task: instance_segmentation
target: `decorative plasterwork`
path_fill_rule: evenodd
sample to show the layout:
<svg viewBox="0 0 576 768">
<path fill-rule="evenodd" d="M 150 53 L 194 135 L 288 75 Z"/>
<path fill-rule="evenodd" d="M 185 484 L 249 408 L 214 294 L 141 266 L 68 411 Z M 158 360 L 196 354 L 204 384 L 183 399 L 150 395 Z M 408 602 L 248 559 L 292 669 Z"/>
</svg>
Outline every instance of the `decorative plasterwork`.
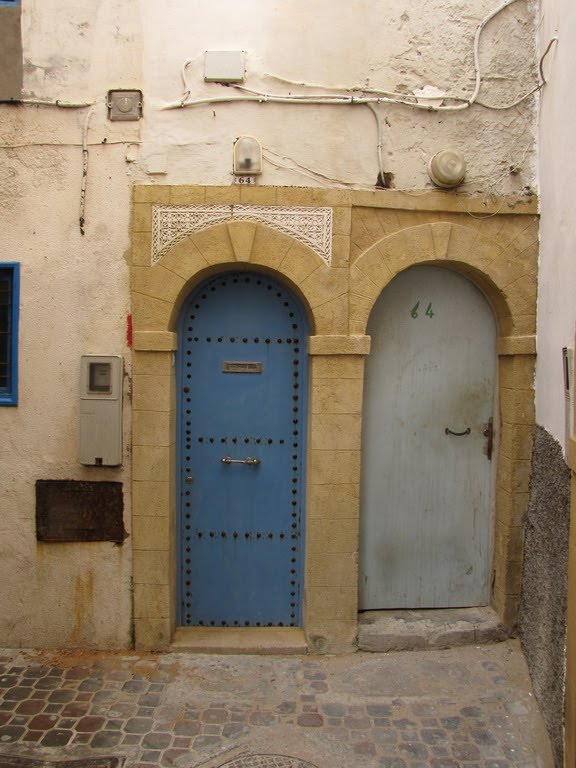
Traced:
<svg viewBox="0 0 576 768">
<path fill-rule="evenodd" d="M 173 206 L 157 205 L 153 207 L 152 228 L 151 263 L 155 265 L 169 248 L 189 235 L 216 224 L 232 220 L 251 220 L 259 222 L 290 236 L 311 248 L 330 266 L 331 261 L 332 225 L 332 209 L 328 207 L 298 207 L 231 205 L 205 205 Z"/>
</svg>

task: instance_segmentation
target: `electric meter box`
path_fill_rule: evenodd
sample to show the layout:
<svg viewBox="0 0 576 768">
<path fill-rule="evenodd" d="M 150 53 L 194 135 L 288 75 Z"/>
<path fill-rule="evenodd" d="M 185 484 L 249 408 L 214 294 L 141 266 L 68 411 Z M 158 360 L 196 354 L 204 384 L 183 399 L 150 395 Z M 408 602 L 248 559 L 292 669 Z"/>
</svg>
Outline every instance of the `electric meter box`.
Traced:
<svg viewBox="0 0 576 768">
<path fill-rule="evenodd" d="M 80 462 L 85 465 L 102 466 L 119 466 L 122 462 L 122 399 L 123 361 L 121 356 L 83 355 L 81 360 L 80 429 Z"/>
<path fill-rule="evenodd" d="M 229 83 L 239 83 L 244 81 L 245 71 L 245 55 L 243 51 L 206 51 L 204 57 L 204 78 L 205 82 Z"/>
</svg>

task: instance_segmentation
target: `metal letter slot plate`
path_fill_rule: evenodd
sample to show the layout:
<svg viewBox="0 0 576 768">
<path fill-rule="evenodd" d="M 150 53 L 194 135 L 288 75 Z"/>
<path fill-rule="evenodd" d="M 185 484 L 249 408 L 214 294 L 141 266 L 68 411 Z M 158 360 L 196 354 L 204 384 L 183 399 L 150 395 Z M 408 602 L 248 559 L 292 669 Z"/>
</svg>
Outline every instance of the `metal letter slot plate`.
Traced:
<svg viewBox="0 0 576 768">
<path fill-rule="evenodd" d="M 262 373 L 263 367 L 262 362 L 256 362 L 224 361 L 222 364 L 222 371 L 226 373 Z"/>
</svg>

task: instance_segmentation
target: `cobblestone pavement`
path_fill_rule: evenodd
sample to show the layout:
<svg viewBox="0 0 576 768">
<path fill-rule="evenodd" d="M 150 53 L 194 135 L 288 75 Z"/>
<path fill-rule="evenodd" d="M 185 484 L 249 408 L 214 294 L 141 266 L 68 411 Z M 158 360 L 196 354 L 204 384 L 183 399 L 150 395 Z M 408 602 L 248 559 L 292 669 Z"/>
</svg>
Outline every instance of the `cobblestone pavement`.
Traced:
<svg viewBox="0 0 576 768">
<path fill-rule="evenodd" d="M 116 653 L 0 651 L 0 768 L 3 755 L 59 760 L 108 755 L 125 757 L 125 766 L 135 768 L 207 765 L 268 765 L 240 756 L 266 754 L 289 756 L 322 768 L 356 765 L 397 768 L 551 768 L 550 749 L 529 684 L 523 658 L 516 641 L 493 645 L 437 651 L 353 655 L 341 657 L 278 657 Z M 272 765 L 291 764 L 286 756 Z"/>
</svg>

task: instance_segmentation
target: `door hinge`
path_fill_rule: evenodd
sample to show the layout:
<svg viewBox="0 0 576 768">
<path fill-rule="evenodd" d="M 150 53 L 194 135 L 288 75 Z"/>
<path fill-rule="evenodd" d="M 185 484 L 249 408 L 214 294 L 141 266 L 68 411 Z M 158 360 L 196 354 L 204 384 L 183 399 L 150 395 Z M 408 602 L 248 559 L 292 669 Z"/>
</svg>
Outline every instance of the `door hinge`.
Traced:
<svg viewBox="0 0 576 768">
<path fill-rule="evenodd" d="M 493 418 L 491 417 L 488 422 L 484 427 L 483 434 L 486 439 L 485 450 L 488 459 L 491 460 L 492 459 L 493 447 L 494 429 L 493 431 Z"/>
</svg>

